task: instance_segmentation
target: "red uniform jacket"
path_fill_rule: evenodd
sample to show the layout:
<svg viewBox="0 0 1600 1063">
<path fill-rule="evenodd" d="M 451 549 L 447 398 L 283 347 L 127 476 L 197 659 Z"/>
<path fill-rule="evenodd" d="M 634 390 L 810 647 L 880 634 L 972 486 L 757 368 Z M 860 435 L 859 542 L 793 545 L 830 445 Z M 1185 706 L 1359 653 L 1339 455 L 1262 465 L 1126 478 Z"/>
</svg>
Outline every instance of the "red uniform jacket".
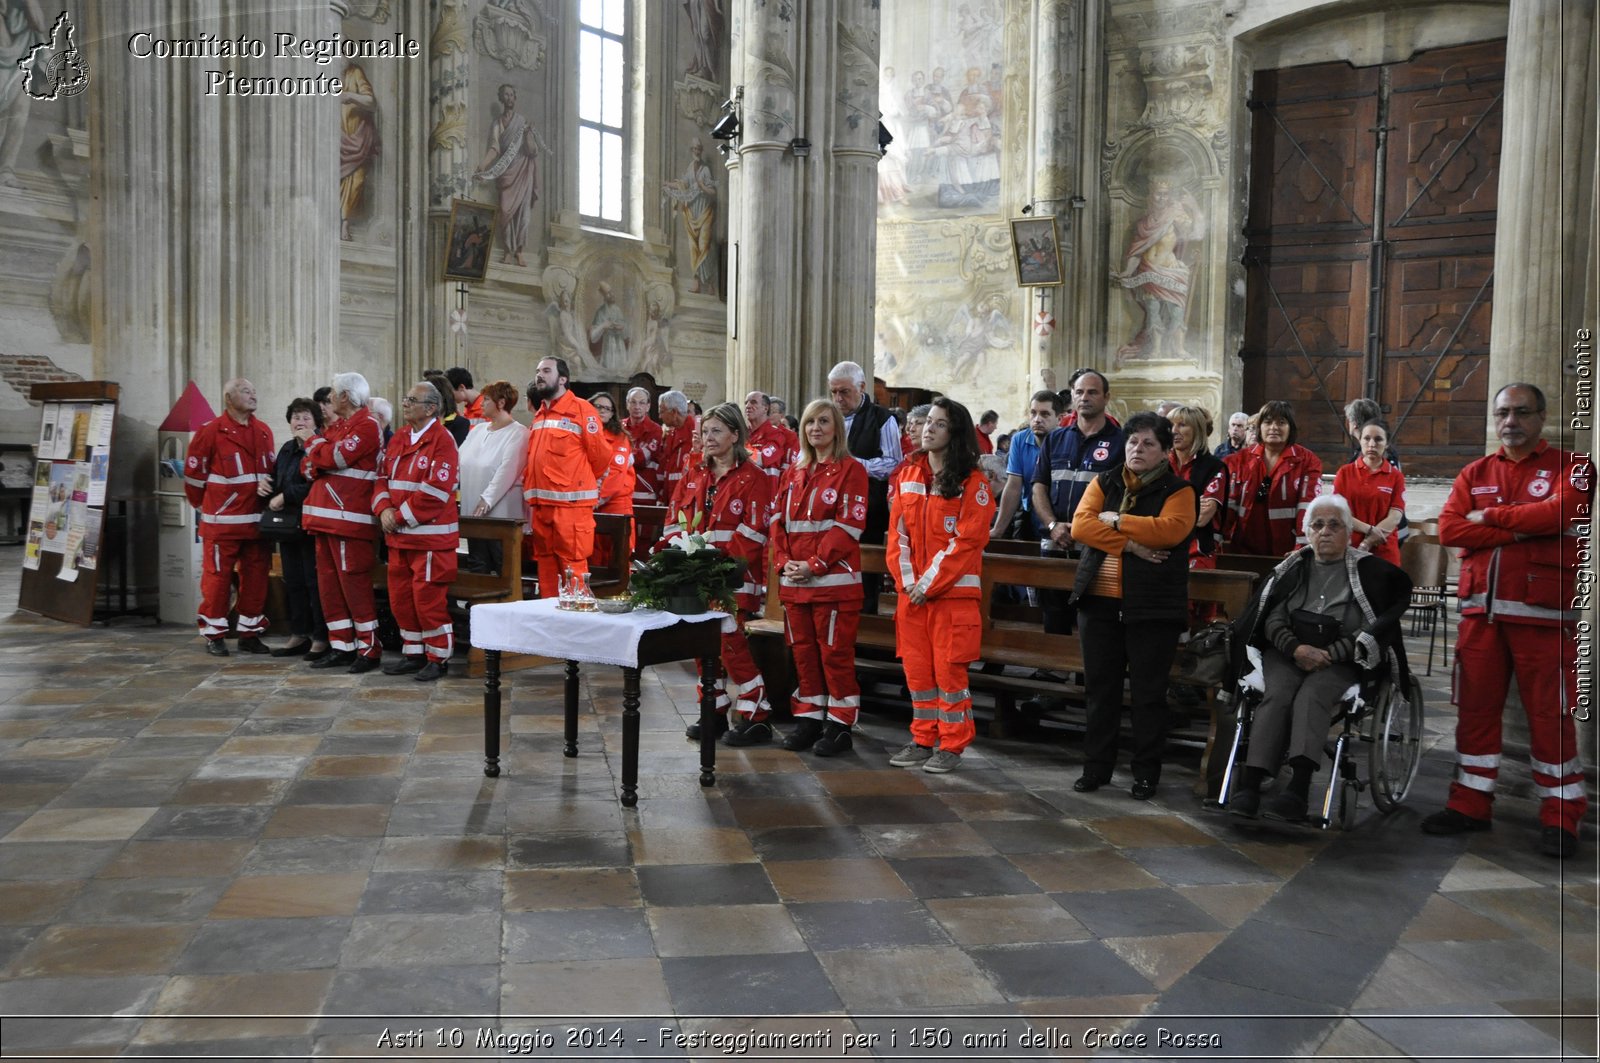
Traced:
<svg viewBox="0 0 1600 1063">
<path fill-rule="evenodd" d="M 765 580 L 766 519 L 771 501 L 771 485 L 765 473 L 751 461 L 743 461 L 717 483 L 708 513 L 707 498 L 713 483 L 711 471 L 702 465 L 695 465 L 686 472 L 673 499 L 668 522 L 657 550 L 669 547 L 688 534 L 701 534 L 707 543 L 747 562 L 745 581 L 735 596 L 740 611 L 759 612 Z M 693 526 L 693 532 L 685 533 L 685 526 Z M 697 524 L 693 515 L 700 514 Z"/>
<path fill-rule="evenodd" d="M 1533 454 L 1515 463 L 1502 450 L 1471 463 L 1457 477 L 1439 518 L 1439 538 L 1445 546 L 1462 548 L 1459 591 L 1462 613 L 1483 615 L 1493 621 L 1557 626 L 1579 621 L 1583 603 L 1576 587 L 1582 529 L 1589 526 L 1594 481 L 1592 463 L 1540 440 Z M 1483 512 L 1483 524 L 1471 522 L 1465 516 L 1471 511 Z"/>
<path fill-rule="evenodd" d="M 199 535 L 207 539 L 256 539 L 259 535 L 259 516 L 266 500 L 257 493 L 261 475 L 275 472 L 276 452 L 272 432 L 252 414 L 242 425 L 225 412 L 196 431 L 187 450 L 185 469 L 185 492 L 189 501 L 199 512 Z"/>
<path fill-rule="evenodd" d="M 1285 447 L 1271 476 L 1271 490 L 1267 501 L 1258 501 L 1259 488 L 1267 477 L 1263 445 L 1255 444 L 1229 455 L 1225 461 L 1231 476 L 1223 531 L 1235 553 L 1284 555 L 1307 542 L 1304 534 L 1303 519 L 1306 507 L 1320 492 L 1321 463 L 1314 453 L 1294 443 Z M 1266 506 L 1267 542 L 1239 541 L 1247 527 L 1254 527 L 1260 517 L 1251 513 L 1258 506 Z"/>
<path fill-rule="evenodd" d="M 887 567 L 905 593 L 918 588 L 926 599 L 978 599 L 981 595 L 981 553 L 987 543 L 996 506 L 986 474 L 976 468 L 967 477 L 959 497 L 946 498 L 936 494 L 927 455 L 919 455 L 905 463 L 900 474 L 890 485 L 890 523 L 886 546 Z"/>
<path fill-rule="evenodd" d="M 780 597 L 784 602 L 859 601 L 862 595 L 860 541 L 866 515 L 868 480 L 864 464 L 847 456 L 841 460 L 792 466 L 778 483 L 771 533 L 778 569 L 791 560 L 808 562 L 814 575 L 803 582 L 780 581 Z"/>
<path fill-rule="evenodd" d="M 533 418 L 524 481 L 524 496 L 531 507 L 536 506 L 593 510 L 599 498 L 598 482 L 611 461 L 611 446 L 602 430 L 598 413 L 590 404 L 569 390 L 553 401 L 542 403 Z"/>
<path fill-rule="evenodd" d="M 303 468 L 312 485 L 302 512 L 302 526 L 306 531 L 362 539 L 374 538 L 372 502 L 382 455 L 382 429 L 374 416 L 364 407 L 348 417 L 333 423 L 308 443 Z"/>
<path fill-rule="evenodd" d="M 458 506 L 454 497 L 458 488 L 458 448 L 442 421 L 435 418 L 414 442 L 411 427 L 402 424 L 395 432 L 384 455 L 384 466 L 371 507 L 378 517 L 387 509 L 397 509 L 399 521 L 396 531 L 385 535 L 390 549 L 427 550 L 455 550 L 459 540 Z"/>
<path fill-rule="evenodd" d="M 669 504 L 676 494 L 677 488 L 683 477 L 695 460 L 694 455 L 699 451 L 698 434 L 698 420 L 691 414 L 686 414 L 684 422 L 676 429 L 664 430 L 664 434 L 660 466 L 661 470 L 659 494 Z"/>
<path fill-rule="evenodd" d="M 624 419 L 623 424 L 633 445 L 634 457 L 634 468 L 636 476 L 633 499 L 636 505 L 652 505 L 665 504 L 669 497 L 662 491 L 660 462 L 663 445 L 663 430 L 660 424 L 647 416 L 637 421 L 631 418 Z"/>
<path fill-rule="evenodd" d="M 596 512 L 612 514 L 632 514 L 636 493 L 636 470 L 633 446 L 626 433 L 614 435 L 602 429 L 602 434 L 611 450 L 607 466 L 601 475 Z"/>
<path fill-rule="evenodd" d="M 749 434 L 749 449 L 764 471 L 773 478 L 774 485 L 793 464 L 799 449 L 798 436 L 784 424 L 770 418 Z"/>
<path fill-rule="evenodd" d="M 1336 470 L 1333 490 L 1349 502 L 1353 517 L 1369 525 L 1376 525 L 1386 519 L 1391 508 L 1405 509 L 1405 482 L 1402 473 L 1386 460 L 1373 472 L 1360 457 Z M 1353 533 L 1352 544 L 1372 552 L 1397 566 L 1401 563 L 1398 538 L 1392 533 L 1377 550 L 1365 544 L 1365 534 Z"/>
</svg>

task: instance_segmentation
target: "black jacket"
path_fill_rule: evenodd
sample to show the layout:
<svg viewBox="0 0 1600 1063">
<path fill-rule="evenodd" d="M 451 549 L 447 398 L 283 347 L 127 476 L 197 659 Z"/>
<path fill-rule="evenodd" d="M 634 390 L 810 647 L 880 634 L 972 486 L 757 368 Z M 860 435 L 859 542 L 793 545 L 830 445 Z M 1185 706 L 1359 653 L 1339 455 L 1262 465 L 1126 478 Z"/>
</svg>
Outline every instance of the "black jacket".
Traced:
<svg viewBox="0 0 1600 1063">
<path fill-rule="evenodd" d="M 1121 616 L 1124 623 L 1150 622 L 1187 624 L 1188 610 L 1187 582 L 1190 541 L 1194 534 L 1191 527 L 1190 535 L 1169 549 L 1167 559 L 1159 563 L 1145 561 L 1125 550 L 1121 558 L 1122 599 Z M 1169 470 L 1165 475 L 1142 492 L 1127 512 L 1131 515 L 1151 517 L 1159 516 L 1170 497 L 1180 491 L 1190 491 L 1193 498 L 1198 499 L 1198 490 Z M 1074 601 L 1089 594 L 1107 553 L 1092 546 L 1086 546 L 1076 572 L 1073 594 Z M 1126 491 L 1122 466 L 1097 475 L 1106 509 L 1119 509 Z"/>
<path fill-rule="evenodd" d="M 862 403 L 852 416 L 847 442 L 849 454 L 866 460 L 883 456 L 880 443 L 881 429 L 892 416 L 888 409 L 873 402 L 869 396 L 863 396 Z M 889 518 L 888 487 L 887 481 L 868 477 L 868 505 L 861 542 L 881 544 L 885 541 Z"/>
<path fill-rule="evenodd" d="M 273 482 L 274 489 L 285 496 L 285 510 L 299 510 L 305 502 L 312 483 L 302 473 L 302 462 L 305 452 L 300 440 L 292 437 L 280 449 L 277 454 Z"/>
</svg>

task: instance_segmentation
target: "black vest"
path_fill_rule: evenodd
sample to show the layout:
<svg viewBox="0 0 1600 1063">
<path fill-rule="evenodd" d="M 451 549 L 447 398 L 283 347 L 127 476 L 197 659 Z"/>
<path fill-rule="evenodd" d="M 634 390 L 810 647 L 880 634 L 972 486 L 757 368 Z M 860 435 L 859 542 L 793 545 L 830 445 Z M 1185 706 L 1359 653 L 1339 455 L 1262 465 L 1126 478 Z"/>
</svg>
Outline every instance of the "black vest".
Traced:
<svg viewBox="0 0 1600 1063">
<path fill-rule="evenodd" d="M 892 416 L 888 409 L 872 402 L 871 397 L 863 396 L 862 403 L 852 417 L 847 437 L 848 452 L 859 459 L 882 458 L 881 429 Z M 885 541 L 889 510 L 886 481 L 869 476 L 868 485 L 868 508 L 861 542 L 881 544 Z"/>
<path fill-rule="evenodd" d="M 1143 622 L 1166 622 L 1187 625 L 1188 613 L 1187 582 L 1191 531 L 1181 543 L 1169 548 L 1167 560 L 1160 563 L 1147 562 L 1124 550 L 1121 559 L 1122 606 L 1120 615 L 1124 623 Z M 1166 475 L 1143 491 L 1128 511 L 1128 515 L 1154 517 L 1160 514 L 1171 495 L 1181 490 L 1193 490 L 1189 483 L 1169 470 Z M 1089 594 L 1106 553 L 1088 546 L 1077 570 L 1073 593 L 1075 599 Z M 1121 467 L 1100 474 L 1097 479 L 1104 497 L 1104 510 L 1118 510 L 1126 491 L 1122 476 L 1123 471 Z M 1198 492 L 1194 492 L 1195 508 L 1198 513 Z"/>
</svg>

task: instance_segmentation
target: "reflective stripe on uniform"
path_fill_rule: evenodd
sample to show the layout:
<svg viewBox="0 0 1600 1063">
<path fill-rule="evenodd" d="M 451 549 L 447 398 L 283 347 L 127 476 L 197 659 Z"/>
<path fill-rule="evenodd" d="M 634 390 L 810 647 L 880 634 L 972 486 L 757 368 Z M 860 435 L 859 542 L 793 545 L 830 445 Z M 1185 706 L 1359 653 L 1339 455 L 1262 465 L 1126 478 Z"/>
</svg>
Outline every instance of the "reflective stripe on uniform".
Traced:
<svg viewBox="0 0 1600 1063">
<path fill-rule="evenodd" d="M 342 469 L 324 470 L 328 475 L 332 475 L 361 480 L 377 480 L 379 475 L 376 471 L 352 469 Z"/>
<path fill-rule="evenodd" d="M 1269 519 L 1277 520 L 1284 519 L 1294 519 L 1298 509 L 1292 508 L 1269 508 L 1267 512 Z"/>
<path fill-rule="evenodd" d="M 206 477 L 206 482 L 224 484 L 256 483 L 258 479 L 258 474 L 250 474 L 235 476 L 223 476 L 217 473 L 211 473 Z"/>
<path fill-rule="evenodd" d="M 1099 475 L 1097 471 L 1062 469 L 1051 469 L 1051 481 L 1056 482 L 1070 481 L 1075 482 L 1089 482 Z"/>
<path fill-rule="evenodd" d="M 343 510 L 317 506 L 305 505 L 301 511 L 305 514 L 331 519 L 344 520 L 354 523 L 370 525 L 374 519 L 372 515 L 352 512 Z"/>
<path fill-rule="evenodd" d="M 902 494 L 927 495 L 927 489 L 925 484 L 919 481 L 913 480 L 907 480 L 902 482 L 898 485 L 898 489 Z"/>
<path fill-rule="evenodd" d="M 1534 789 L 1541 797 L 1554 798 L 1565 800 L 1577 800 L 1585 797 L 1585 789 L 1583 783 L 1571 783 L 1562 786 L 1550 787 L 1535 785 Z"/>
<path fill-rule="evenodd" d="M 781 577 L 780 582 L 782 586 L 793 588 L 859 585 L 861 581 L 861 572 L 847 572 L 845 573 L 831 573 L 826 575 L 813 577 L 803 581 L 795 581 L 785 577 Z"/>
<path fill-rule="evenodd" d="M 977 588 L 981 587 L 981 577 L 977 575 L 966 575 L 958 578 L 955 582 L 954 587 L 966 587 Z"/>
<path fill-rule="evenodd" d="M 1471 774 L 1465 771 L 1457 771 L 1456 782 L 1467 788 L 1489 793 L 1495 792 L 1496 780 L 1492 777 L 1483 776 Z"/>
<path fill-rule="evenodd" d="M 1529 760 L 1531 766 L 1534 771 L 1557 777 L 1575 773 L 1581 769 L 1581 762 L 1579 758 L 1575 757 L 1562 764 L 1551 764 L 1530 756 Z"/>
<path fill-rule="evenodd" d="M 259 513 L 232 515 L 226 515 L 202 513 L 201 518 L 203 523 L 234 525 L 238 524 L 259 523 Z"/>
<path fill-rule="evenodd" d="M 909 695 L 913 702 L 924 702 L 937 700 L 938 694 L 938 690 L 910 690 Z"/>
<path fill-rule="evenodd" d="M 525 499 L 532 501 L 569 502 L 594 501 L 599 498 L 598 490 L 577 491 L 563 492 L 534 488 L 524 492 Z"/>
<path fill-rule="evenodd" d="M 1501 761 L 1501 754 L 1497 753 L 1481 755 L 1471 755 L 1458 753 L 1456 758 L 1458 763 L 1463 766 L 1485 768 L 1498 768 Z"/>
<path fill-rule="evenodd" d="M 440 524 L 412 526 L 401 526 L 396 529 L 397 534 L 410 535 L 429 535 L 459 533 L 459 523 L 450 523 L 448 524 Z"/>
<path fill-rule="evenodd" d="M 535 431 L 546 430 L 560 430 L 581 435 L 583 429 L 578 424 L 568 421 L 559 421 L 551 419 L 543 419 L 532 423 L 531 430 Z"/>
</svg>

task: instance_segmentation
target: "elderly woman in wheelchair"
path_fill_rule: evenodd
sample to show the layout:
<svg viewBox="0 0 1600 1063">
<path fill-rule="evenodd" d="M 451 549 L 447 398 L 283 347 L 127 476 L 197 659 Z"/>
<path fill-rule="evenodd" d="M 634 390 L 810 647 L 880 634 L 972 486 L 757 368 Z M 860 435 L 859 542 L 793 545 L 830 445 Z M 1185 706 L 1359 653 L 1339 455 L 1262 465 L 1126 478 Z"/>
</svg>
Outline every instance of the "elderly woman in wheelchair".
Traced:
<svg viewBox="0 0 1600 1063">
<path fill-rule="evenodd" d="M 1350 545 L 1353 520 L 1347 501 L 1338 495 L 1321 495 L 1310 502 L 1304 518 L 1309 545 L 1288 556 L 1268 577 L 1256 602 L 1235 627 L 1237 645 L 1246 645 L 1249 663 L 1240 665 L 1239 718 L 1221 804 L 1239 816 L 1295 822 L 1307 821 L 1310 783 L 1330 751 L 1334 770 L 1319 819 L 1326 826 L 1335 781 L 1344 776 L 1357 790 L 1368 784 L 1353 781 L 1351 706 L 1376 710 L 1364 714 L 1378 720 L 1373 730 L 1383 749 L 1372 754 L 1376 797 L 1385 810 L 1405 792 L 1419 759 L 1420 703 L 1405 666 L 1400 621 L 1410 601 L 1411 581 L 1400 568 Z M 1263 803 L 1261 785 L 1278 774 L 1286 760 L 1291 774 L 1286 784 Z M 1342 712 L 1347 726 L 1329 751 L 1330 723 Z M 1341 800 L 1341 811 L 1348 820 L 1354 813 L 1353 797 Z M 1234 763 L 1241 747 L 1245 750 L 1242 764 Z"/>
</svg>

